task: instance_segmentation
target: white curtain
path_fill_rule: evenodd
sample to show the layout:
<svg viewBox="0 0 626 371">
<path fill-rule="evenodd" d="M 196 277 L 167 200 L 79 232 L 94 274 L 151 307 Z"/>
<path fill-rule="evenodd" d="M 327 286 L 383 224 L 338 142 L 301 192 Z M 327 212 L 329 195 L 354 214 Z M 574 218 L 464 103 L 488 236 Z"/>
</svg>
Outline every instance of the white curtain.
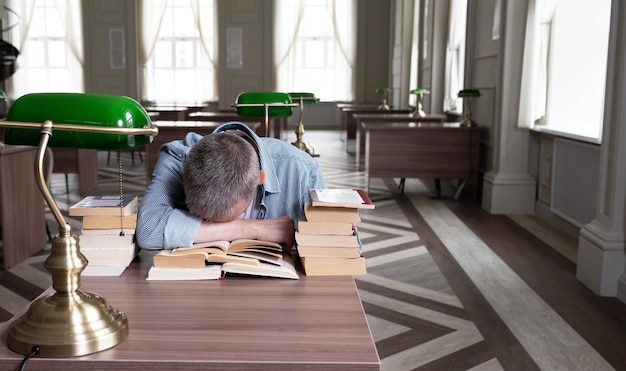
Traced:
<svg viewBox="0 0 626 371">
<path fill-rule="evenodd" d="M 20 17 L 20 21 L 18 29 L 18 34 L 15 46 L 20 50 L 20 55 L 17 60 L 18 68 L 24 56 L 24 50 L 30 27 L 32 20 L 35 2 L 35 0 L 7 0 L 7 7 L 18 13 Z M 17 92 L 15 87 L 20 85 L 19 73 L 16 77 L 16 73 L 5 81 L 6 95 L 12 99 L 17 99 L 21 94 Z"/>
<path fill-rule="evenodd" d="M 465 46 L 466 26 L 467 0 L 451 0 L 450 5 L 450 12 L 448 28 L 448 39 L 446 55 L 445 77 L 445 84 L 444 111 L 450 111 L 457 112 L 461 111 L 460 99 L 457 97 L 458 91 L 463 89 L 464 81 L 464 64 Z"/>
<path fill-rule="evenodd" d="M 353 100 L 354 94 L 354 80 L 353 76 L 355 55 L 355 15 L 356 9 L 354 0 L 329 0 L 325 2 L 326 9 L 325 13 L 332 25 L 333 33 L 333 78 L 324 83 L 329 87 L 327 96 L 319 97 L 324 100 L 347 101 Z M 276 75 L 276 90 L 283 91 L 310 91 L 311 84 L 306 84 L 306 76 L 300 76 L 304 86 L 298 86 L 295 81 L 298 81 L 296 59 L 298 52 L 298 39 L 306 7 L 307 0 L 275 0 L 274 56 Z M 337 2 L 342 2 L 342 6 L 338 6 Z"/>
<path fill-rule="evenodd" d="M 298 35 L 305 7 L 305 0 L 275 0 L 274 51 L 274 55 L 276 75 L 276 86 L 278 91 L 294 91 L 293 82 L 295 80 L 296 66 L 296 51 Z"/>
<path fill-rule="evenodd" d="M 409 79 L 409 91 L 419 87 L 418 83 L 419 75 L 419 61 L 418 57 L 419 51 L 420 23 L 419 15 L 420 13 L 420 1 L 416 1 L 414 4 L 414 8 L 412 26 L 413 31 L 412 33 L 412 37 Z M 417 96 L 414 94 L 409 94 L 409 105 L 414 107 L 417 103 Z"/>
<path fill-rule="evenodd" d="M 522 74 L 518 123 L 518 127 L 525 128 L 531 128 L 536 122 L 540 122 L 544 117 L 546 113 L 548 78 L 548 60 L 553 16 L 556 8 L 557 0 L 530 0 L 527 17 Z"/>
<path fill-rule="evenodd" d="M 218 32 L 217 27 L 218 23 L 217 16 L 216 5 L 213 0 L 190 0 L 192 10 L 196 27 L 199 33 L 200 39 L 204 53 L 201 57 L 200 67 L 202 72 L 211 76 L 206 78 L 200 77 L 204 81 L 213 81 L 213 86 L 202 94 L 204 99 L 217 99 L 213 95 L 218 91 L 216 71 L 217 71 L 217 66 L 218 50 L 217 46 Z"/>
<path fill-rule="evenodd" d="M 68 79 L 67 86 L 67 91 L 84 92 L 83 65 L 84 61 L 81 7 L 80 0 L 56 0 L 55 4 L 65 35 L 65 41 L 70 53 L 66 62 Z M 8 0 L 7 7 L 20 14 L 19 33 L 19 42 L 21 46 L 20 55 L 18 59 L 18 69 L 14 75 L 6 81 L 7 94 L 14 99 L 33 90 L 57 90 L 51 87 L 45 88 L 30 85 L 28 78 L 28 64 L 22 61 L 28 61 L 29 56 L 28 45 L 29 33 L 31 28 L 35 6 L 38 0 Z"/>
<path fill-rule="evenodd" d="M 146 101 L 146 96 L 149 91 L 149 78 L 147 68 L 147 63 L 152 55 L 158 37 L 166 7 L 167 0 L 139 0 L 139 9 L 140 17 L 139 30 L 141 43 L 140 48 L 139 62 L 142 67 L 142 99 Z"/>
</svg>

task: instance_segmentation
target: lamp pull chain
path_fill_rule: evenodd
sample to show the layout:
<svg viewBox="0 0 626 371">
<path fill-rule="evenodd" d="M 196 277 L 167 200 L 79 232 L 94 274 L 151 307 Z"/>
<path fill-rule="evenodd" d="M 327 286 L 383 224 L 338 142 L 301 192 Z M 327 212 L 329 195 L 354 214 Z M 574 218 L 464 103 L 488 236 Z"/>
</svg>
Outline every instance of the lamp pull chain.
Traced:
<svg viewBox="0 0 626 371">
<path fill-rule="evenodd" d="M 118 172 L 119 178 L 119 182 L 120 198 L 119 196 L 120 204 L 120 236 L 125 236 L 125 234 L 123 226 L 123 206 L 124 208 L 123 201 L 123 175 L 122 170 L 121 151 L 118 150 L 117 152 Z"/>
</svg>

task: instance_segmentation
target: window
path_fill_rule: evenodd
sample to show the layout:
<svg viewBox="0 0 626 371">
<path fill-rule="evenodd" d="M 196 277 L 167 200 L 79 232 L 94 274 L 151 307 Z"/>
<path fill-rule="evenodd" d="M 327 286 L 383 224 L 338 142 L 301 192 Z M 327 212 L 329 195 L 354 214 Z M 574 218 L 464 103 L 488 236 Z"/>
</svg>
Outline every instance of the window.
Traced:
<svg viewBox="0 0 626 371">
<path fill-rule="evenodd" d="M 553 0 L 536 0 L 529 3 L 520 104 L 519 125 L 524 128 L 537 127 L 599 141 L 602 133 L 609 32 L 611 0 L 603 0 L 591 2 L 580 0 L 557 1 Z"/>
<path fill-rule="evenodd" d="M 27 14 L 32 14 L 32 18 L 21 16 L 19 27 L 15 27 L 15 36 L 22 48 L 17 62 L 19 67 L 15 74 L 7 81 L 9 95 L 16 98 L 27 93 L 36 92 L 83 92 L 84 88 L 82 62 L 83 64 L 81 10 L 79 0 L 31 0 L 7 2 L 7 7 L 22 15 Z"/>
<path fill-rule="evenodd" d="M 274 28 L 276 79 L 276 87 L 278 91 L 293 92 L 298 91 L 311 92 L 324 101 L 352 101 L 354 96 L 353 77 L 355 46 L 355 8 L 353 0 L 303 0 L 299 1 L 289 0 L 277 0 L 275 4 L 275 24 Z"/>
<path fill-rule="evenodd" d="M 464 88 L 465 49 L 466 29 L 467 7 L 467 0 L 450 0 L 450 11 L 448 23 L 448 38 L 446 54 L 444 98 L 444 112 L 462 113 L 463 108 L 461 99 L 457 97 L 458 92 Z"/>
<path fill-rule="evenodd" d="M 144 63 L 144 85 L 142 99 L 156 103 L 190 105 L 217 100 L 216 77 L 216 37 L 215 2 L 206 0 L 168 0 L 163 2 L 143 1 L 141 5 L 143 25 L 142 34 L 142 56 Z"/>
<path fill-rule="evenodd" d="M 419 65 L 418 67 L 419 59 L 419 48 L 420 20 L 419 16 L 420 12 L 420 1 L 416 1 L 414 4 L 414 10 L 413 19 L 411 53 L 409 79 L 409 91 L 416 88 L 421 87 L 418 85 L 419 79 Z M 417 96 L 414 94 L 409 94 L 409 106 L 417 106 Z"/>
</svg>

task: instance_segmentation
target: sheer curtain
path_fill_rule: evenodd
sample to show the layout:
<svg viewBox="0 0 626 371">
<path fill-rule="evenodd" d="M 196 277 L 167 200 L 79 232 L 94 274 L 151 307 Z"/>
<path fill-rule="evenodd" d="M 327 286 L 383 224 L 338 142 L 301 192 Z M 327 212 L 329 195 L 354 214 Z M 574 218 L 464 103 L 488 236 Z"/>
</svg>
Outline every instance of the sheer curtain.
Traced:
<svg viewBox="0 0 626 371">
<path fill-rule="evenodd" d="M 299 50 L 306 48 L 306 43 L 301 40 L 305 36 L 305 29 L 310 31 L 311 27 L 304 27 L 306 6 L 311 3 L 306 0 L 276 0 L 275 5 L 274 41 L 274 56 L 276 76 L 276 90 L 281 91 L 310 91 L 317 95 L 321 100 L 332 101 L 352 101 L 354 96 L 355 25 L 355 5 L 354 0 L 332 0 L 322 1 L 325 7 L 324 18 L 315 20 L 316 28 L 324 37 L 331 36 L 331 50 L 328 55 L 333 57 L 325 64 L 324 79 L 319 80 L 320 73 L 319 68 L 307 70 L 302 67 L 302 61 L 297 59 L 315 51 L 310 50 Z M 329 25 L 330 31 L 324 35 L 323 27 L 325 23 Z M 317 87 L 319 91 L 312 91 L 312 87 Z"/>
<path fill-rule="evenodd" d="M 216 76 L 218 52 L 217 43 L 218 34 L 217 27 L 218 22 L 216 9 L 214 1 L 200 0 L 190 0 L 192 10 L 196 27 L 198 29 L 202 46 L 204 52 L 201 56 L 201 66 L 209 66 L 205 69 L 207 74 L 211 74 L 212 76 L 209 81 L 213 81 L 213 85 L 211 91 L 217 92 L 217 80 Z"/>
<path fill-rule="evenodd" d="M 69 51 L 66 63 L 68 80 L 65 88 L 43 85 L 41 81 L 30 81 L 29 76 L 29 64 L 30 58 L 34 58 L 29 51 L 28 42 L 36 3 L 43 0 L 8 0 L 6 6 L 20 15 L 19 32 L 16 48 L 20 49 L 20 55 L 17 62 L 19 67 L 15 74 L 6 80 L 7 95 L 15 99 L 24 94 L 36 91 L 66 90 L 76 92 L 84 92 L 83 65 L 84 61 L 83 46 L 82 21 L 80 0 L 56 0 L 55 4 L 59 18 L 63 27 L 66 45 Z"/>
<path fill-rule="evenodd" d="M 466 26 L 467 0 L 451 0 L 450 5 L 450 12 L 448 30 L 448 40 L 446 56 L 444 111 L 460 112 L 463 108 L 457 95 L 458 91 L 463 89 L 464 81 L 464 66 L 465 46 Z"/>
<path fill-rule="evenodd" d="M 60 19 L 65 31 L 67 45 L 75 60 L 68 64 L 70 85 L 75 87 L 77 91 L 84 92 L 84 86 L 83 69 L 84 63 L 82 21 L 81 7 L 80 0 L 56 0 L 56 6 L 59 13 Z"/>
<path fill-rule="evenodd" d="M 418 57 L 419 51 L 420 23 L 419 13 L 420 15 L 420 1 L 416 1 L 414 4 L 414 8 L 412 26 L 413 30 L 412 35 L 409 80 L 409 91 L 418 87 L 419 67 L 419 61 Z M 409 94 L 409 105 L 414 107 L 417 103 L 417 96 L 414 94 Z"/>
<path fill-rule="evenodd" d="M 167 1 L 165 0 L 139 0 L 139 11 L 140 15 L 139 32 L 141 41 L 139 58 L 142 68 L 142 99 L 147 101 L 147 92 L 151 91 L 150 82 L 150 77 L 148 71 L 147 64 L 153 53 L 162 23 Z"/>
<path fill-rule="evenodd" d="M 546 114 L 548 75 L 548 58 L 551 35 L 552 23 L 556 7 L 557 0 L 530 0 L 528 8 L 522 72 L 518 126 L 522 128 L 531 128 L 536 122 L 540 122 Z"/>
</svg>

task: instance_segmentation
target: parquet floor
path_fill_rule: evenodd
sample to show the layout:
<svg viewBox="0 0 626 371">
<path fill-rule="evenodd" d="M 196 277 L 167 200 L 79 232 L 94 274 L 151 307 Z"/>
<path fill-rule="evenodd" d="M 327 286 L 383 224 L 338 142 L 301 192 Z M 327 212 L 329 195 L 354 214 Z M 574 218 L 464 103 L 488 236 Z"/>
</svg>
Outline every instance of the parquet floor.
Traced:
<svg viewBox="0 0 626 371">
<path fill-rule="evenodd" d="M 373 179 L 369 193 L 376 204 L 376 209 L 363 212 L 359 229 L 369 274 L 355 278 L 384 370 L 626 370 L 626 305 L 613 298 L 599 298 L 575 280 L 575 263 L 557 251 L 575 249 L 576 239 L 532 234 L 508 217 L 489 215 L 470 199 L 457 202 L 431 199 L 430 181 L 407 179 L 404 195 L 399 193 L 395 179 Z M 42 265 L 45 255 L 41 254 L 0 273 L 0 323 L 9 318 L 51 283 Z M 337 132 L 310 130 L 303 137 L 321 154 L 319 158 L 328 187 L 365 187 L 364 173 L 354 170 L 353 157 L 347 154 Z M 80 198 L 76 193 L 76 178 L 70 174 L 70 195 L 66 194 L 63 174 L 53 176 L 52 192 L 63 210 Z M 141 194 L 144 190 L 143 165 L 129 166 L 130 158 L 123 158 L 125 173 L 125 192 Z M 117 192 L 117 171 L 106 166 L 106 154 L 102 154 L 99 193 Z M 81 226 L 76 220 L 69 220 L 75 230 Z"/>
</svg>

